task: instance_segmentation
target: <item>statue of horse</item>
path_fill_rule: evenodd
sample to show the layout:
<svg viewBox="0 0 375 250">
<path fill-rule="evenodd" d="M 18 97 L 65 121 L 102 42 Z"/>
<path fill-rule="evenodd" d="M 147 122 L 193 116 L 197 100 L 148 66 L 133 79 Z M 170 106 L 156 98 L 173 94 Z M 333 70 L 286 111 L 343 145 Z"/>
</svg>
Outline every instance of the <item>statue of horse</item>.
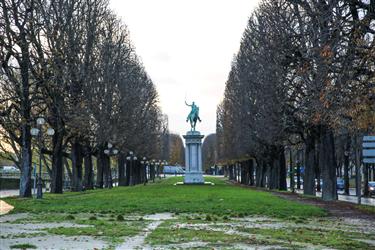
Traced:
<svg viewBox="0 0 375 250">
<path fill-rule="evenodd" d="M 190 121 L 191 129 L 191 131 L 195 131 L 195 129 L 197 121 L 201 122 L 201 120 L 199 116 L 199 107 L 195 105 L 194 101 L 190 106 L 185 100 L 185 103 L 186 105 L 191 107 L 192 108 L 186 120 L 186 122 Z"/>
</svg>

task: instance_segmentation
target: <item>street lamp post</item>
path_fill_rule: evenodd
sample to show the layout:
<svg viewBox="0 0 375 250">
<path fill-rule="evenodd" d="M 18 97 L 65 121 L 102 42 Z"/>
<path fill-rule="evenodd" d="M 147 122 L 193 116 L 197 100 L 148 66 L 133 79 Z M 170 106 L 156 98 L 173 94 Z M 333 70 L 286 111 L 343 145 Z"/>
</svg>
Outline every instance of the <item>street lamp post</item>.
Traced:
<svg viewBox="0 0 375 250">
<path fill-rule="evenodd" d="M 156 175 L 160 180 L 160 164 L 161 164 L 160 160 L 155 163 L 156 167 Z"/>
<path fill-rule="evenodd" d="M 104 150 L 104 152 L 108 157 L 117 155 L 119 151 L 119 150 L 113 147 L 113 144 L 109 143 L 107 145 L 107 149 Z M 112 188 L 112 180 L 111 163 L 109 159 L 109 167 L 108 171 L 109 171 L 107 175 L 107 180 L 106 180 L 109 187 L 110 188 Z"/>
<path fill-rule="evenodd" d="M 147 160 L 145 164 L 146 164 L 145 171 L 146 171 L 145 176 L 147 181 L 147 183 L 150 178 L 150 161 Z"/>
<path fill-rule="evenodd" d="M 155 168 L 156 162 L 154 158 L 151 162 L 153 163 L 151 163 L 152 167 L 151 170 L 153 171 L 150 171 L 150 179 L 151 177 L 154 183 L 155 181 Z"/>
<path fill-rule="evenodd" d="M 133 161 L 136 161 L 137 159 L 137 158 L 131 150 L 129 153 L 129 155 L 126 159 L 130 162 L 129 175 L 129 186 L 132 186 L 134 184 L 133 177 L 133 165 L 134 167 Z"/>
<path fill-rule="evenodd" d="M 290 168 L 289 172 L 290 171 L 289 175 L 290 179 L 290 188 L 292 193 L 296 192 L 295 191 L 295 188 L 294 173 L 293 159 L 292 154 L 292 147 L 290 147 L 292 146 L 288 147 L 289 151 L 289 164 L 290 166 L 289 170 Z"/>
<path fill-rule="evenodd" d="M 39 171 L 37 185 L 37 193 L 36 198 L 38 199 L 42 199 L 43 195 L 42 186 L 43 181 L 42 178 L 42 149 L 43 129 L 43 125 L 45 124 L 45 120 L 43 117 L 39 117 L 36 121 L 37 126 L 31 129 L 30 131 L 31 135 L 37 137 L 38 144 L 39 148 Z M 47 135 L 52 136 L 53 136 L 55 132 L 53 128 L 47 128 Z"/>
</svg>

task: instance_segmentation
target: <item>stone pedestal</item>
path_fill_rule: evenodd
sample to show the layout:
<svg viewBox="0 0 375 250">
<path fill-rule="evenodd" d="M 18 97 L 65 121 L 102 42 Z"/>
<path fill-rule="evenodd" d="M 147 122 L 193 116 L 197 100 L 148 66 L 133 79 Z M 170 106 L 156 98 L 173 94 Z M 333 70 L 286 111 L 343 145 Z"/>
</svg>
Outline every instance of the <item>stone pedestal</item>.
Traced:
<svg viewBox="0 0 375 250">
<path fill-rule="evenodd" d="M 203 135 L 201 135 L 199 131 L 190 131 L 185 135 L 183 135 L 185 142 L 185 171 L 184 184 L 204 184 L 204 181 L 202 167 L 202 141 Z"/>
</svg>

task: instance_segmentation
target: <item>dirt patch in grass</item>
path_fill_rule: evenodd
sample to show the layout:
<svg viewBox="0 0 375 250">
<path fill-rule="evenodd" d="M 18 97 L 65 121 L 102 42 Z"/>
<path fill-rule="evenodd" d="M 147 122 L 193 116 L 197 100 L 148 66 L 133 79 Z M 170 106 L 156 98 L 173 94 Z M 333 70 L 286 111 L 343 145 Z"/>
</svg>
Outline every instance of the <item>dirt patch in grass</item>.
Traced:
<svg viewBox="0 0 375 250">
<path fill-rule="evenodd" d="M 295 202 L 306 205 L 311 205 L 322 209 L 328 213 L 326 214 L 330 217 L 356 218 L 360 219 L 364 219 L 375 220 L 375 207 L 362 205 L 359 205 L 337 200 L 338 201 L 325 201 L 318 197 L 307 196 L 295 193 L 287 192 L 280 192 L 263 188 L 254 187 L 245 185 L 230 181 L 227 182 L 231 184 L 240 187 L 253 190 L 267 192 L 271 193 L 276 196 L 289 201 Z"/>
<path fill-rule="evenodd" d="M 295 201 L 300 203 L 305 204 L 316 206 L 322 208 L 328 212 L 328 216 L 333 217 L 355 218 L 364 219 L 375 220 L 375 214 L 373 210 L 367 209 L 369 210 L 363 209 L 357 205 L 342 201 L 325 201 L 319 198 L 305 196 L 293 193 L 279 192 L 271 192 L 277 196 L 291 201 Z"/>
</svg>

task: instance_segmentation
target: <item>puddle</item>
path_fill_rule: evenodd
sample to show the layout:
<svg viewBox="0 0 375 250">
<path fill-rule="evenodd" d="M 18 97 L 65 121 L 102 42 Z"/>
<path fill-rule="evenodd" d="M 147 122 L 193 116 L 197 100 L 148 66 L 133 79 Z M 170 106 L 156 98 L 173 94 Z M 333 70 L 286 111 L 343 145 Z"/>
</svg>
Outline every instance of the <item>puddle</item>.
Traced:
<svg viewBox="0 0 375 250">
<path fill-rule="evenodd" d="M 104 241 L 87 236 L 73 237 L 59 236 L 49 235 L 48 237 L 44 236 L 40 236 L 27 238 L 7 239 L 0 239 L 0 245 L 2 250 L 6 250 L 11 249 L 10 246 L 17 244 L 31 244 L 37 246 L 37 249 L 61 249 L 63 246 L 63 249 L 103 249 L 108 245 Z"/>
<path fill-rule="evenodd" d="M 285 249 L 285 247 L 272 245 L 270 246 L 251 246 L 244 244 L 234 244 L 234 249 L 245 250 L 270 250 Z"/>
<path fill-rule="evenodd" d="M 0 216 L 0 223 L 9 222 L 16 221 L 14 220 L 20 219 L 27 218 L 29 214 L 27 213 L 16 213 L 18 214 L 14 214 L 4 215 Z"/>
<path fill-rule="evenodd" d="M 155 246 L 154 249 L 190 249 L 194 248 L 203 247 L 207 246 L 209 244 L 207 242 L 203 242 L 197 241 L 195 242 L 189 242 L 177 244 L 171 244 L 166 247 L 167 246 Z"/>
<path fill-rule="evenodd" d="M 157 220 L 157 221 L 161 220 L 165 220 L 172 219 L 173 218 L 173 214 L 171 213 L 159 213 L 157 214 L 146 215 L 142 217 L 145 219 L 148 220 Z"/>
<path fill-rule="evenodd" d="M 29 224 L 16 224 L 2 223 L 1 226 L 1 235 L 19 234 L 22 233 L 37 233 L 46 232 L 42 230 L 48 228 L 69 227 L 92 227 L 89 225 L 85 225 L 70 223 L 49 223 Z"/>
<path fill-rule="evenodd" d="M 371 245 L 375 246 L 375 240 L 371 240 L 361 239 L 355 239 L 355 240 L 363 242 Z"/>
</svg>

